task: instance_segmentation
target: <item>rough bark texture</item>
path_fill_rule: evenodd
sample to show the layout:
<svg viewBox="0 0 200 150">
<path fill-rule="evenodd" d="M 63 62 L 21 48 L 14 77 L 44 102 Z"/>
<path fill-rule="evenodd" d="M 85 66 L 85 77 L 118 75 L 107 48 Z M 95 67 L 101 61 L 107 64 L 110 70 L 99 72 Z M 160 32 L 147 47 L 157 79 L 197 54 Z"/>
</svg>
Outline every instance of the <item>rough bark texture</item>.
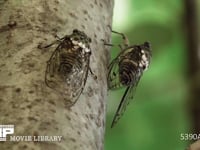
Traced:
<svg viewBox="0 0 200 150">
<path fill-rule="evenodd" d="M 20 150 L 27 149 L 42 150 L 46 149 L 51 150 L 103 150 L 105 123 L 105 108 L 107 92 L 107 86 L 106 77 L 109 54 L 109 51 L 104 46 L 100 39 L 110 40 L 110 32 L 107 26 L 112 24 L 112 18 L 113 0 L 22 0 L 0 0 L 0 92 L 0 124 L 15 124 L 15 133 L 12 135 L 58 135 L 63 136 L 61 142 L 0 142 L 0 150 Z M 46 86 L 44 82 L 44 78 L 47 60 L 49 59 L 55 47 L 47 49 L 39 49 L 38 44 L 49 44 L 55 40 L 54 35 L 61 37 L 67 34 L 71 34 L 73 29 L 78 29 L 85 32 L 88 36 L 92 38 L 92 42 L 91 46 L 92 52 L 90 65 L 97 78 L 95 81 L 89 74 L 86 85 L 81 96 L 76 104 L 69 109 L 66 108 L 63 100 L 59 98 L 56 92 Z"/>
</svg>

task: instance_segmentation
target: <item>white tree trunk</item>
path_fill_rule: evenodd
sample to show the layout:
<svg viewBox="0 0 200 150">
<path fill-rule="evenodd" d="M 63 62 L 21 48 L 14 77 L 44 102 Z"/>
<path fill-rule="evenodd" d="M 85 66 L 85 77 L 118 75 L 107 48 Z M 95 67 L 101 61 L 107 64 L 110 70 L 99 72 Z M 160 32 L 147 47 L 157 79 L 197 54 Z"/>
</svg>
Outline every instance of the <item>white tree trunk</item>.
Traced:
<svg viewBox="0 0 200 150">
<path fill-rule="evenodd" d="M 186 150 L 199 150 L 200 148 L 200 140 L 199 140 L 197 141 L 196 141 L 189 146 Z"/>
<path fill-rule="evenodd" d="M 100 39 L 110 40 L 110 32 L 107 25 L 111 25 L 112 21 L 113 0 L 0 0 L 0 93 L 0 124 L 11 124 L 15 125 L 15 131 L 13 135 L 44 135 L 48 136 L 55 135 L 63 136 L 61 142 L 0 142 L 0 150 L 21 150 L 25 149 L 44 150 L 100 150 L 104 149 L 105 114 L 107 91 L 107 84 L 106 77 L 109 54 L 108 48 L 106 49 Z M 97 80 L 95 80 L 89 75 L 83 92 L 76 104 L 69 109 L 66 109 L 64 101 L 60 99 L 56 92 L 46 86 L 44 80 L 46 65 L 47 61 L 50 57 L 55 48 L 43 49 L 38 48 L 38 44 L 49 44 L 55 40 L 54 36 L 57 35 L 60 37 L 71 34 L 73 29 L 77 29 L 86 33 L 92 40 L 91 48 L 92 52 L 90 61 L 90 65 L 95 75 L 97 75 Z"/>
</svg>

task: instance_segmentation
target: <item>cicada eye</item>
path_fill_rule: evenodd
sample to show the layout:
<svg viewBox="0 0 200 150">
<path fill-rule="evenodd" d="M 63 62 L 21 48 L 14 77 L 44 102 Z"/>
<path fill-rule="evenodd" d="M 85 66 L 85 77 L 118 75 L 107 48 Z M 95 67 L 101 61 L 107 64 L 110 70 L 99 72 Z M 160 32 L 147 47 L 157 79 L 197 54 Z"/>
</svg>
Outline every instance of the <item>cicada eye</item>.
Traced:
<svg viewBox="0 0 200 150">
<path fill-rule="evenodd" d="M 88 55 L 91 55 L 91 51 L 90 51 L 86 53 L 90 54 Z"/>
<path fill-rule="evenodd" d="M 150 43 L 148 42 L 144 42 L 144 46 L 148 48 L 150 48 Z"/>
<path fill-rule="evenodd" d="M 143 64 L 143 68 L 142 66 L 143 70 L 146 70 L 146 67 L 148 66 L 144 65 Z"/>
</svg>

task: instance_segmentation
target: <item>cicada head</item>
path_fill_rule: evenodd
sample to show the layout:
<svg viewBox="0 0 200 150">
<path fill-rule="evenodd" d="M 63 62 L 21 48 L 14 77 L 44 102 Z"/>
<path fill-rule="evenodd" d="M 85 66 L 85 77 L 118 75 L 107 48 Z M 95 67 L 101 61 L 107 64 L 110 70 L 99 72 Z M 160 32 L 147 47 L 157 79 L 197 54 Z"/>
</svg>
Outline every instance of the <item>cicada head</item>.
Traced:
<svg viewBox="0 0 200 150">
<path fill-rule="evenodd" d="M 92 38 L 90 38 L 83 32 L 76 29 L 74 29 L 72 35 L 70 35 L 70 38 L 73 44 L 76 46 L 76 45 L 80 47 L 84 50 L 85 53 L 91 53 L 90 47 L 91 39 Z"/>
<path fill-rule="evenodd" d="M 138 47 L 141 47 L 139 48 L 140 50 L 140 55 L 139 53 L 140 57 L 139 66 L 140 67 L 144 70 L 147 70 L 149 66 L 151 60 L 152 54 L 149 42 L 146 42 Z"/>
</svg>

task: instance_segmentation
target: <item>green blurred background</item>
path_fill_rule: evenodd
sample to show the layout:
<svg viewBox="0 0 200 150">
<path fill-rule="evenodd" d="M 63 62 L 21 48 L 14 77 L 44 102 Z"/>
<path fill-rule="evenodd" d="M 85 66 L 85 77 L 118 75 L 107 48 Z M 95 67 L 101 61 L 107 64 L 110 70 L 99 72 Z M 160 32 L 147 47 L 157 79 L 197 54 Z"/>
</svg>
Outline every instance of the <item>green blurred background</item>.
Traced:
<svg viewBox="0 0 200 150">
<path fill-rule="evenodd" d="M 113 30 L 124 33 L 129 37 L 130 44 L 141 44 L 145 41 L 149 41 L 151 43 L 153 54 L 152 61 L 148 70 L 143 75 L 136 90 L 135 96 L 127 108 L 126 112 L 113 129 L 110 128 L 111 123 L 114 115 L 125 89 L 114 91 L 109 91 L 107 111 L 107 124 L 105 142 L 105 150 L 185 150 L 190 141 L 186 141 L 180 140 L 180 133 L 190 133 L 191 123 L 187 104 L 188 96 L 188 90 L 187 73 L 188 69 L 187 60 L 187 42 L 184 19 L 184 1 L 182 0 L 115 0 L 115 5 L 113 23 Z M 122 42 L 121 37 L 113 34 L 112 43 L 114 44 L 118 44 Z M 119 52 L 119 48 L 115 46 L 112 50 L 112 60 Z"/>
</svg>

